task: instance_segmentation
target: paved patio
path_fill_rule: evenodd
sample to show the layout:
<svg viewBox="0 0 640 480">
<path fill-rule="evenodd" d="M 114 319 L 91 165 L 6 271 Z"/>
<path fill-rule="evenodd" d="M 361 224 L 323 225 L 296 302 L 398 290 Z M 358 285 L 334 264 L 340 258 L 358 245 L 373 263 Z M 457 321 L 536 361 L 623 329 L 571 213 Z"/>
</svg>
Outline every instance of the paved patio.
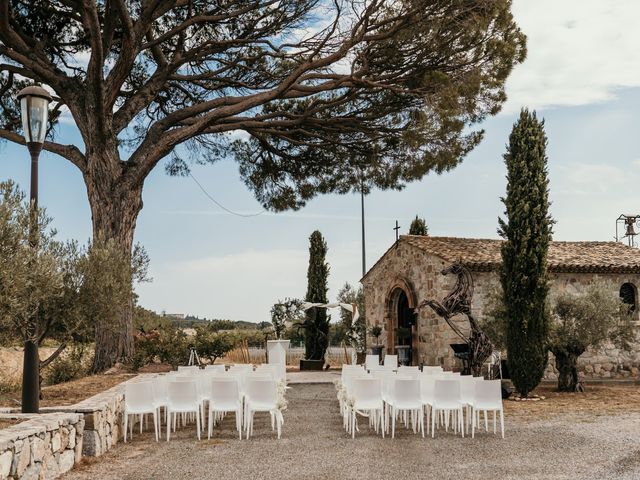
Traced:
<svg viewBox="0 0 640 480">
<path fill-rule="evenodd" d="M 148 432 L 142 435 L 135 433 L 132 443 L 120 444 L 104 456 L 63 476 L 65 480 L 112 479 L 295 479 L 422 479 L 549 479 L 605 479 L 628 480 L 640 478 L 640 412 L 606 415 L 570 413 L 545 420 L 537 420 L 513 414 L 506 417 L 506 439 L 484 433 L 474 439 L 457 437 L 450 433 L 438 432 L 435 439 L 418 437 L 403 428 L 395 439 L 382 438 L 369 431 L 365 421 L 360 421 L 361 431 L 353 441 L 342 428 L 333 386 L 326 384 L 294 384 L 288 395 L 290 402 L 286 412 L 283 439 L 278 442 L 264 418 L 257 418 L 255 436 L 250 440 L 238 440 L 232 427 L 233 417 L 227 417 L 212 439 L 197 442 L 193 427 L 185 427 L 169 442 L 156 443 Z"/>
</svg>

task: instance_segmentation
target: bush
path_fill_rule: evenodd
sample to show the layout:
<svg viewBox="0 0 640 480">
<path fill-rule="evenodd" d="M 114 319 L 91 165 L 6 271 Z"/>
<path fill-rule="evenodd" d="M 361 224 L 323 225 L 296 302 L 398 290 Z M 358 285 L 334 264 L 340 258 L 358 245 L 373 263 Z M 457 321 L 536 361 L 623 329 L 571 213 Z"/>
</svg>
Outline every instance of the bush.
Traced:
<svg viewBox="0 0 640 480">
<path fill-rule="evenodd" d="M 226 333 L 219 333 L 212 328 L 203 326 L 196 328 L 195 345 L 197 352 L 201 358 L 207 358 L 211 364 L 215 363 L 216 359 L 222 357 L 227 353 L 235 348 L 237 342 L 234 337 Z"/>
<path fill-rule="evenodd" d="M 90 366 L 92 362 L 92 357 L 86 344 L 75 344 L 64 352 L 46 368 L 46 374 L 45 378 L 48 385 L 53 385 L 81 378 L 88 375 Z"/>
<path fill-rule="evenodd" d="M 141 332 L 137 333 L 134 337 L 134 355 L 132 361 L 132 368 L 136 370 L 147 364 L 158 361 L 162 363 L 168 363 L 174 368 L 181 364 L 186 364 L 189 357 L 189 343 L 186 334 L 181 330 L 170 325 L 166 325 L 145 333 Z"/>
</svg>

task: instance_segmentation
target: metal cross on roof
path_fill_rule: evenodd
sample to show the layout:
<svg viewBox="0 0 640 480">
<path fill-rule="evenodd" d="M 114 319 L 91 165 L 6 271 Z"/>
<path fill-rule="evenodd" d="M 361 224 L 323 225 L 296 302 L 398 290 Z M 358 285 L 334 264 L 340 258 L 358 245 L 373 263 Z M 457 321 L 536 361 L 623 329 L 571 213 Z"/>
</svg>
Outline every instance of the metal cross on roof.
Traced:
<svg viewBox="0 0 640 480">
<path fill-rule="evenodd" d="M 399 238 L 399 231 L 400 227 L 397 220 L 395 222 L 395 226 L 393 229 L 395 230 L 396 236 L 396 246 L 397 246 Z"/>
</svg>

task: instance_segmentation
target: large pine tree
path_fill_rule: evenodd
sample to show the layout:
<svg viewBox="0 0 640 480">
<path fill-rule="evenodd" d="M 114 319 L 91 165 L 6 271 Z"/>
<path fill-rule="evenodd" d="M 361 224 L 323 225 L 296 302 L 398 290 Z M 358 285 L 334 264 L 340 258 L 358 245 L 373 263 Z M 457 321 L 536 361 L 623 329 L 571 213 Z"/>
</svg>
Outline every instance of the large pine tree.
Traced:
<svg viewBox="0 0 640 480">
<path fill-rule="evenodd" d="M 499 232 L 505 241 L 502 247 L 502 265 L 500 275 L 507 317 L 507 346 L 509 371 L 516 390 L 523 396 L 527 396 L 541 381 L 547 362 L 546 344 L 549 320 L 545 305 L 548 292 L 547 254 L 552 235 L 552 220 L 549 214 L 547 163 L 546 149 L 547 141 L 544 129 L 544 121 L 539 121 L 534 112 L 523 109 L 512 131 L 504 158 L 507 166 L 507 188 L 506 197 L 502 199 L 505 206 L 506 220 L 499 219 Z"/>
<path fill-rule="evenodd" d="M 325 240 L 320 232 L 316 230 L 310 235 L 309 262 L 307 277 L 308 285 L 305 301 L 313 303 L 327 303 L 329 264 L 325 261 L 328 248 Z M 329 317 L 325 308 L 312 308 L 307 311 L 305 334 L 305 359 L 310 360 L 322 360 L 328 346 Z"/>
</svg>

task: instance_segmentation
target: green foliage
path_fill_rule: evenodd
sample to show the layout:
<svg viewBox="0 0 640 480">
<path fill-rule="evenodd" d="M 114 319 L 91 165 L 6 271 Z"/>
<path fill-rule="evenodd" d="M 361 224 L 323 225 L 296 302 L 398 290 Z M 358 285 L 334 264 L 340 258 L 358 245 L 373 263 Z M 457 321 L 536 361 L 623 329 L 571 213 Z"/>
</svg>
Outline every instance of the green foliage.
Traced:
<svg viewBox="0 0 640 480">
<path fill-rule="evenodd" d="M 546 306 L 546 298 L 549 290 L 547 268 L 547 253 L 552 234 L 552 220 L 549 213 L 546 146 L 547 142 L 543 121 L 538 121 L 537 116 L 524 108 L 510 135 L 508 147 L 504 157 L 507 168 L 507 188 L 506 197 L 502 199 L 505 206 L 506 220 L 499 219 L 499 232 L 505 241 L 502 247 L 501 283 L 504 294 L 505 314 L 508 320 L 506 341 L 511 378 L 517 391 L 524 397 L 535 388 L 542 378 L 547 361 L 546 341 L 549 321 Z"/>
<path fill-rule="evenodd" d="M 92 361 L 89 346 L 85 344 L 78 343 L 67 349 L 46 368 L 44 373 L 47 384 L 52 385 L 62 383 L 81 378 L 87 375 Z"/>
<path fill-rule="evenodd" d="M 297 299 L 288 299 L 280 300 L 271 308 L 271 322 L 276 339 L 281 339 L 287 328 L 304 320 L 305 314 L 301 308 L 302 302 Z"/>
<path fill-rule="evenodd" d="M 347 282 L 339 291 L 336 299 L 340 303 L 356 304 L 360 316 L 355 324 L 352 321 L 353 317 L 351 313 L 343 309 L 340 309 L 341 324 L 345 326 L 345 338 L 350 346 L 358 352 L 362 352 L 366 351 L 366 322 L 364 304 L 364 292 L 361 286 L 356 290 L 352 285 Z"/>
<path fill-rule="evenodd" d="M 415 219 L 411 223 L 409 231 L 409 235 L 415 235 L 424 236 L 428 235 L 428 228 L 426 222 L 423 218 L 420 218 L 416 215 Z"/>
<path fill-rule="evenodd" d="M 133 326 L 136 331 L 148 332 L 154 329 L 165 328 L 171 324 L 170 320 L 165 317 L 143 307 L 136 305 L 133 311 Z"/>
<path fill-rule="evenodd" d="M 308 284 L 305 300 L 312 303 L 327 303 L 329 266 L 326 261 L 327 245 L 320 231 L 315 231 L 310 235 L 309 262 L 307 277 Z M 328 338 L 330 317 L 325 308 L 312 308 L 307 310 L 305 324 L 305 358 L 309 360 L 322 360 L 328 345 Z"/>
<path fill-rule="evenodd" d="M 594 282 L 579 294 L 562 293 L 555 300 L 553 310 L 553 321 L 551 325 L 549 340 L 549 348 L 556 358 L 556 365 L 559 371 L 558 389 L 562 391 L 574 391 L 577 387 L 577 360 L 589 347 L 596 348 L 609 341 L 624 349 L 628 349 L 629 343 L 634 337 L 627 308 L 620 299 L 613 284 L 604 282 Z"/>
<path fill-rule="evenodd" d="M 196 328 L 196 332 L 194 344 L 200 357 L 208 359 L 212 365 L 217 359 L 222 357 L 236 346 L 236 341 L 232 335 L 225 333 L 219 333 L 215 330 L 209 327 L 202 326 Z"/>
<path fill-rule="evenodd" d="M 379 338 L 382 333 L 382 329 L 380 326 L 376 325 L 370 328 L 370 333 L 376 340 L 376 344 L 377 346 L 379 342 Z"/>
</svg>

